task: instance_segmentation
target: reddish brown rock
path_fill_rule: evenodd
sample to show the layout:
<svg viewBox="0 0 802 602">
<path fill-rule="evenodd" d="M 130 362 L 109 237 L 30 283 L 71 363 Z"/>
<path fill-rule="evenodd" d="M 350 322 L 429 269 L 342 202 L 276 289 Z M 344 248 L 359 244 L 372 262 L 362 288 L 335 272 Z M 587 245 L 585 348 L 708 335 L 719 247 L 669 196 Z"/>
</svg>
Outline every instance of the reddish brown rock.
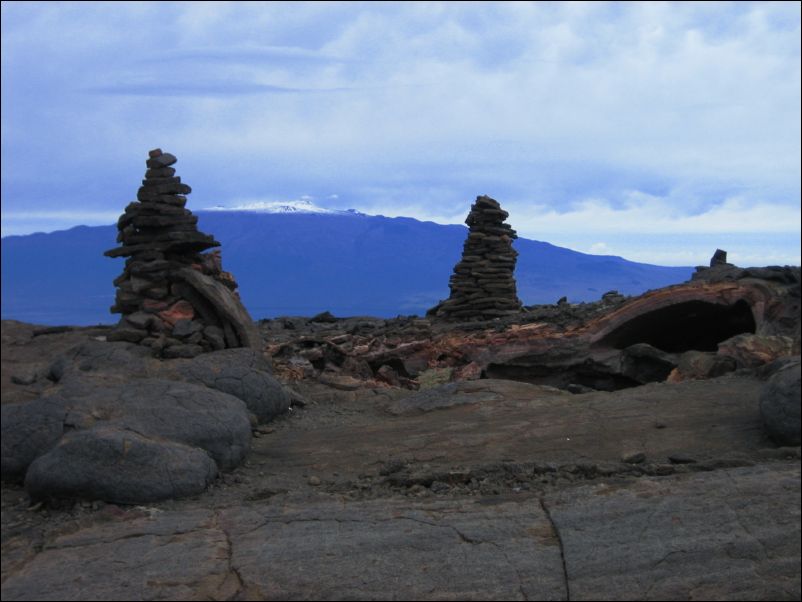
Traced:
<svg viewBox="0 0 802 602">
<path fill-rule="evenodd" d="M 173 327 L 179 320 L 193 320 L 195 313 L 193 306 L 188 301 L 180 300 L 171 305 L 167 310 L 159 312 L 159 317 Z"/>
<path fill-rule="evenodd" d="M 780 335 L 767 335 L 741 334 L 721 342 L 718 346 L 718 354 L 733 358 L 739 367 L 748 368 L 755 368 L 773 361 L 781 357 L 793 355 L 793 341 L 791 337 Z"/>
</svg>

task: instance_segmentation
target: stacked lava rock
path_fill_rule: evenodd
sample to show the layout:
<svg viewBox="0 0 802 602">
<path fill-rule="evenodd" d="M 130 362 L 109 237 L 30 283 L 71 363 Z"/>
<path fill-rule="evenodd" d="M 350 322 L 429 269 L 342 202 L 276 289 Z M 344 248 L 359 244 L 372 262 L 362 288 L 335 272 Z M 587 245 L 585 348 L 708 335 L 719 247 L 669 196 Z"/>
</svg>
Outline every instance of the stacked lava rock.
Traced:
<svg viewBox="0 0 802 602">
<path fill-rule="evenodd" d="M 455 267 L 450 282 L 450 298 L 428 311 L 428 315 L 439 318 L 464 320 L 477 319 L 489 319 L 516 313 L 522 308 L 516 293 L 516 285 L 513 275 L 518 253 L 512 248 L 512 241 L 518 236 L 510 225 L 503 223 L 509 214 L 501 208 L 497 201 L 487 196 L 479 196 L 473 205 L 465 223 L 469 226 L 469 233 L 464 245 L 462 259 Z"/>
<path fill-rule="evenodd" d="M 172 166 L 177 160 L 175 156 L 157 149 L 149 152 L 145 177 L 137 195 L 138 201 L 130 203 L 118 221 L 118 241 L 123 245 L 104 253 L 109 257 L 127 257 L 124 272 L 113 282 L 117 287 L 115 304 L 111 308 L 112 313 L 122 313 L 123 317 L 106 339 L 113 341 L 127 341 L 149 346 L 159 355 L 166 357 L 193 357 L 203 352 L 231 347 L 260 347 L 260 341 L 257 330 L 235 292 L 238 286 L 229 273 L 223 271 L 219 249 L 205 255 L 200 252 L 221 245 L 213 237 L 197 230 L 197 217 L 184 207 L 191 189 L 176 176 Z"/>
</svg>

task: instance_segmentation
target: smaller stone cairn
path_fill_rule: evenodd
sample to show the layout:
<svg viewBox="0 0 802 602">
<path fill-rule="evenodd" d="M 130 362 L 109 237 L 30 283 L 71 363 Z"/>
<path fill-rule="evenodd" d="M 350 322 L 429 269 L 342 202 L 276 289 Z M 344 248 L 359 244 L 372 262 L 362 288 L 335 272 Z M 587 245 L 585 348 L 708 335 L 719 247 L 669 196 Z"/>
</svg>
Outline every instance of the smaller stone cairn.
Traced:
<svg viewBox="0 0 802 602">
<path fill-rule="evenodd" d="M 176 156 L 156 149 L 150 151 L 145 178 L 137 194 L 138 201 L 130 203 L 118 221 L 118 241 L 122 246 L 104 252 L 107 257 L 127 257 L 123 273 L 115 280 L 116 300 L 110 311 L 124 315 L 106 339 L 110 341 L 127 341 L 149 346 L 161 357 L 193 357 L 205 351 L 236 347 L 261 348 L 259 333 L 236 293 L 237 284 L 231 275 L 223 270 L 219 249 L 203 255 L 201 252 L 221 245 L 213 237 L 197 230 L 197 217 L 184 207 L 191 188 L 175 175 Z"/>
<path fill-rule="evenodd" d="M 716 250 L 710 260 L 710 267 L 714 267 L 718 265 L 731 265 L 727 263 L 727 253 L 725 250 L 717 249 Z"/>
<path fill-rule="evenodd" d="M 515 280 L 513 274 L 518 253 L 512 248 L 512 241 L 518 236 L 510 225 L 503 223 L 509 214 L 501 208 L 497 201 L 487 196 L 478 196 L 465 222 L 469 227 L 469 233 L 464 244 L 462 259 L 455 267 L 450 280 L 450 298 L 429 310 L 426 315 L 437 318 L 461 320 L 480 319 L 485 320 L 515 314 L 521 310 L 522 305 L 517 296 Z"/>
</svg>

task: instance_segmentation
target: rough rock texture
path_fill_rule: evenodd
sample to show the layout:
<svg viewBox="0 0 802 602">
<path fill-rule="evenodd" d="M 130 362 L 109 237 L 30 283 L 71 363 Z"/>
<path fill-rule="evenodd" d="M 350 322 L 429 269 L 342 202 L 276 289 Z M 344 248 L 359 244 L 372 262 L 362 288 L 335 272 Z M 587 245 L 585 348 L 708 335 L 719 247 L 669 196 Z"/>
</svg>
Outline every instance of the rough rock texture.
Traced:
<svg viewBox="0 0 802 602">
<path fill-rule="evenodd" d="M 265 513 L 263 508 L 233 510 L 222 515 L 221 523 L 229 527 L 233 544 L 232 564 L 248 588 L 261 599 L 448 599 L 471 600 L 563 599 L 565 590 L 559 544 L 548 518 L 535 499 L 528 502 L 486 505 L 454 502 L 399 504 L 356 503 L 343 508 L 327 503 L 285 508 L 280 515 Z M 248 524 L 260 525 L 255 529 L 247 529 Z M 327 552 L 334 556 L 325 560 Z"/>
<path fill-rule="evenodd" d="M 462 259 L 455 267 L 450 282 L 450 298 L 427 312 L 434 317 L 449 319 L 488 319 L 517 313 L 523 307 L 516 294 L 516 285 L 513 274 L 518 253 L 512 247 L 512 241 L 518 236 L 508 224 L 502 223 L 510 215 L 501 208 L 497 201 L 487 196 L 478 196 L 465 222 L 469 227 L 469 233 L 464 244 Z"/>
<path fill-rule="evenodd" d="M 127 257 L 124 271 L 113 283 L 117 286 L 116 301 L 110 311 L 124 315 L 108 337 L 109 341 L 128 341 L 146 346 L 165 358 L 191 358 L 205 351 L 234 347 L 261 347 L 258 332 L 236 293 L 237 284 L 229 273 L 222 270 L 222 262 L 219 250 L 206 254 L 200 252 L 220 245 L 213 237 L 197 231 L 197 217 L 184 207 L 190 188 L 175 175 L 175 156 L 156 149 L 150 152 L 145 177 L 137 195 L 138 201 L 129 204 L 118 222 L 118 241 L 123 245 L 104 253 L 110 257 Z"/>
<path fill-rule="evenodd" d="M 410 396 L 394 401 L 387 406 L 388 413 L 395 415 L 413 415 L 462 405 L 483 404 L 495 402 L 501 402 L 507 398 L 510 392 L 510 387 L 525 390 L 527 395 L 535 398 L 544 392 L 550 394 L 560 394 L 559 390 L 549 387 L 543 387 L 485 379 L 476 381 L 464 381 L 445 384 L 427 389 Z M 503 390 L 494 390 L 499 387 Z"/>
<path fill-rule="evenodd" d="M 799 520 L 800 476 L 797 466 L 740 468 L 664 479 L 644 479 L 624 487 L 608 484 L 590 485 L 546 496 L 543 502 L 560 537 L 565 563 L 565 571 L 571 600 L 691 600 L 794 600 L 800 596 L 799 568 L 800 550 Z"/>
<path fill-rule="evenodd" d="M 160 512 L 148 515 L 140 511 L 133 511 L 123 520 L 113 515 L 112 521 L 55 537 L 24 569 L 3 582 L 3 600 L 110 600 L 129 599 L 152 600 L 228 600 L 239 589 L 239 581 L 229 566 L 229 543 L 225 533 L 217 527 L 214 512 L 197 510 L 184 512 Z"/>
<path fill-rule="evenodd" d="M 800 405 L 802 401 L 802 380 L 799 356 L 793 361 L 788 363 L 771 376 L 760 395 L 760 409 L 765 429 L 771 438 L 779 445 L 800 445 L 800 430 L 801 418 Z"/>
</svg>

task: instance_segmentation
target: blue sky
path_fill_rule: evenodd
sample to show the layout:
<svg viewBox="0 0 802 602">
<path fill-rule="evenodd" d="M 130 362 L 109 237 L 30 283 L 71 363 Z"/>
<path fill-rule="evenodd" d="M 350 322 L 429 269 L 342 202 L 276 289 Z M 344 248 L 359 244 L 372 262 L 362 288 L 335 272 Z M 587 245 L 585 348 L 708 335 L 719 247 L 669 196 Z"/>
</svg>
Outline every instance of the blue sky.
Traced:
<svg viewBox="0 0 802 602">
<path fill-rule="evenodd" d="M 2 2 L 2 235 L 111 223 L 136 193 L 148 149 L 160 147 L 179 156 L 178 174 L 193 187 L 190 209 L 310 197 L 319 205 L 393 216 L 404 215 L 446 223 L 461 223 L 478 193 L 498 198 L 520 235 L 590 252 L 667 265 L 705 264 L 717 246 L 729 250 L 731 260 L 742 265 L 800 263 L 800 3 L 416 3 Z"/>
</svg>

